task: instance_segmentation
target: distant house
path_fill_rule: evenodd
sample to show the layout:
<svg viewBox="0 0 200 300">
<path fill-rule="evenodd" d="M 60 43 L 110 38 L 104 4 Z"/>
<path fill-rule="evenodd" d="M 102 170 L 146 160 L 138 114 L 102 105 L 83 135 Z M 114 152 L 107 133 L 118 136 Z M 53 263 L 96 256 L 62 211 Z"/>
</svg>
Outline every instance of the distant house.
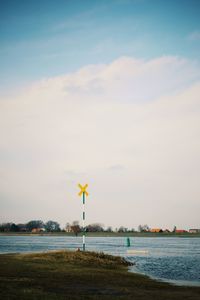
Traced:
<svg viewBox="0 0 200 300">
<path fill-rule="evenodd" d="M 160 228 L 154 228 L 150 230 L 150 232 L 155 233 L 160 233 L 164 231 Z"/>
<path fill-rule="evenodd" d="M 31 232 L 32 233 L 40 233 L 45 231 L 44 228 L 33 228 Z"/>
<path fill-rule="evenodd" d="M 189 229 L 189 233 L 200 233 L 200 229 Z"/>
<path fill-rule="evenodd" d="M 176 228 L 175 233 L 186 233 L 188 231 L 181 229 L 177 229 Z"/>
</svg>

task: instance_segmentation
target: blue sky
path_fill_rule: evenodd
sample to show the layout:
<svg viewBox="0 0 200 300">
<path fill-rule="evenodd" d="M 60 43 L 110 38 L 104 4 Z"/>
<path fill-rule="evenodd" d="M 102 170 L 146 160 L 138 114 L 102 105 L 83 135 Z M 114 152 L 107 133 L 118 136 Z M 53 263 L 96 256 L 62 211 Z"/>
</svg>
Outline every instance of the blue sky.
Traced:
<svg viewBox="0 0 200 300">
<path fill-rule="evenodd" d="M 81 1 L 77 0 L 55 1 L 49 0 L 37 1 L 22 1 L 0 0 L 0 71 L 1 89 L 6 90 L 6 88 L 21 85 L 31 81 L 62 74 L 76 70 L 84 65 L 100 63 L 108 63 L 121 56 L 130 56 L 147 59 L 165 55 L 182 56 L 199 61 L 200 45 L 200 21 L 199 17 L 200 5 L 199 0 L 171 0 L 167 1 L 157 0 L 107 0 L 95 1 L 87 0 Z"/>
<path fill-rule="evenodd" d="M 88 183 L 90 196 L 87 201 L 87 223 L 100 222 L 114 227 L 123 225 L 134 229 L 140 224 L 147 224 L 151 227 L 178 228 L 199 228 L 200 194 L 199 188 L 200 176 L 200 22 L 200 0 L 70 0 L 63 1 L 39 0 L 0 0 L 0 200 L 0 221 L 26 222 L 31 219 L 56 220 L 62 224 L 81 219 L 81 203 L 77 195 L 78 191 L 77 183 Z"/>
</svg>

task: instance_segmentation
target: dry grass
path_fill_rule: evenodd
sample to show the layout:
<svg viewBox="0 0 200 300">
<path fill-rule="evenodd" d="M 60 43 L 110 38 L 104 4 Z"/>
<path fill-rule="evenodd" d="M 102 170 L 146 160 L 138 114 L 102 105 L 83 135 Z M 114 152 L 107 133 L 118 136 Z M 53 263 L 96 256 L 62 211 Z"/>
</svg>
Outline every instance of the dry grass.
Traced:
<svg viewBox="0 0 200 300">
<path fill-rule="evenodd" d="M 21 300 L 30 299 L 46 299 L 50 300 L 59 299 L 57 300 L 70 299 L 74 300 L 81 299 L 85 299 L 92 300 L 96 299 L 123 300 L 127 299 L 154 300 L 158 299 L 161 300 L 190 300 L 200 299 L 200 288 L 184 287 L 178 287 L 167 284 L 154 281 L 144 276 L 127 272 L 128 263 L 122 258 L 100 253 L 88 252 L 56 251 L 47 253 L 11 255 L 0 255 L 0 299 L 17 299 Z"/>
</svg>

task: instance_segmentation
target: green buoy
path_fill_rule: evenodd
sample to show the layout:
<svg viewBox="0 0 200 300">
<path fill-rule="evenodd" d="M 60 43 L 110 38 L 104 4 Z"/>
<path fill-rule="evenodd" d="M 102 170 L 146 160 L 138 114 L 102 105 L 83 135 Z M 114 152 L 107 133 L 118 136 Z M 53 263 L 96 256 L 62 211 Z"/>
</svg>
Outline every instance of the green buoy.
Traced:
<svg viewBox="0 0 200 300">
<path fill-rule="evenodd" d="M 130 247 L 130 239 L 131 238 L 127 237 L 126 242 L 126 246 L 129 247 Z"/>
</svg>

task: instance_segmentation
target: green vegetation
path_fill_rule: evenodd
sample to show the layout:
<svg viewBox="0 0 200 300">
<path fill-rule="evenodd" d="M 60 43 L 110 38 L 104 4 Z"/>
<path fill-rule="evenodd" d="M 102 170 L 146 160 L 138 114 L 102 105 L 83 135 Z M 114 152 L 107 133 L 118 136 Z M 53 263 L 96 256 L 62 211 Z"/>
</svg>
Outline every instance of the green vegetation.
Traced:
<svg viewBox="0 0 200 300">
<path fill-rule="evenodd" d="M 153 300 L 157 299 L 162 300 L 173 300 L 178 299 L 197 300 L 200 296 L 200 287 L 178 287 L 152 280 L 144 276 L 128 272 L 127 271 L 129 263 L 122 258 L 100 253 L 75 251 L 77 252 L 67 251 L 57 251 L 53 252 L 32 254 L 6 254 L 0 255 L 0 299 L 18 299 L 22 300 L 29 299 L 53 300 L 70 299 L 74 300 L 79 299 L 95 300 L 100 299 L 114 300 L 118 299 L 123 300 L 128 299 Z"/>
</svg>

